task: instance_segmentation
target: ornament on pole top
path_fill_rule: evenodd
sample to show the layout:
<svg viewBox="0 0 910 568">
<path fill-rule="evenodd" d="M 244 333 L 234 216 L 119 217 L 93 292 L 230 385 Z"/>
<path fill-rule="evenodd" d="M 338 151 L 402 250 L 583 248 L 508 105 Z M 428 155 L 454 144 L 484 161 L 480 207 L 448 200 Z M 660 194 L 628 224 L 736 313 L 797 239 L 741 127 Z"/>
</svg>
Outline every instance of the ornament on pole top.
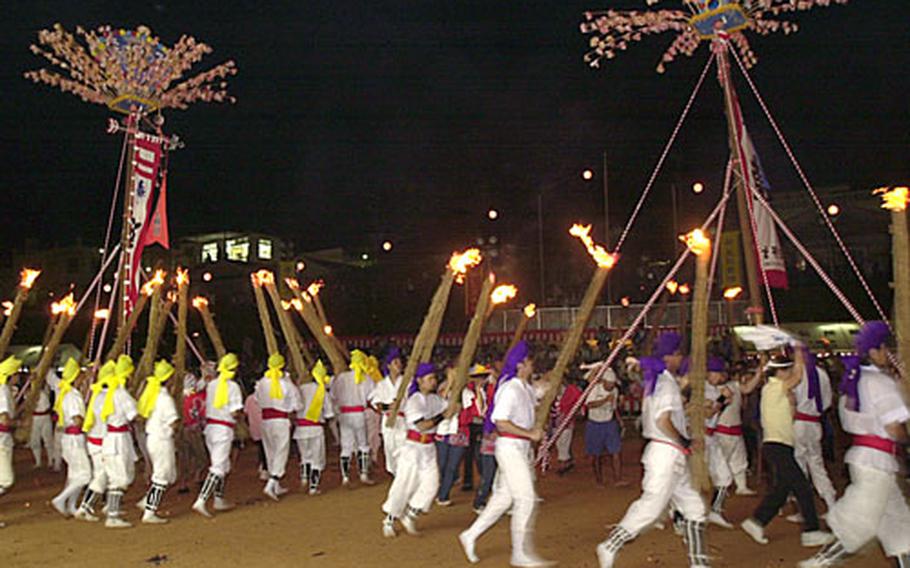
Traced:
<svg viewBox="0 0 910 568">
<path fill-rule="evenodd" d="M 778 32 L 789 34 L 798 31 L 798 25 L 794 22 L 778 18 L 786 14 L 837 4 L 845 4 L 850 0 L 678 0 L 683 6 L 676 9 L 591 11 L 584 13 L 584 21 L 580 27 L 582 33 L 591 35 L 590 50 L 583 58 L 591 67 L 599 68 L 601 61 L 612 59 L 632 43 L 640 41 L 648 36 L 670 31 L 678 35 L 664 53 L 657 67 L 658 73 L 663 73 L 666 65 L 681 55 L 692 56 L 703 41 L 730 42 L 737 48 L 745 65 L 750 67 L 758 61 L 744 32 L 750 30 L 762 36 Z M 648 7 L 658 4 L 658 0 L 647 0 Z"/>
<path fill-rule="evenodd" d="M 590 224 L 585 226 L 578 224 L 574 224 L 570 229 L 569 234 L 581 240 L 588 252 L 592 257 L 600 268 L 610 269 L 616 264 L 616 255 L 606 251 L 602 245 L 596 244 L 590 234 L 592 227 Z"/>
<path fill-rule="evenodd" d="M 478 265 L 482 260 L 482 256 L 479 249 L 475 248 L 465 250 L 463 253 L 453 253 L 448 264 L 449 269 L 455 274 L 455 279 L 459 284 L 463 283 L 465 275 L 469 269 Z"/>
<path fill-rule="evenodd" d="M 886 210 L 901 212 L 907 209 L 908 200 L 910 200 L 910 189 L 904 185 L 900 187 L 884 187 L 874 190 L 873 194 L 881 196 L 882 202 L 881 207 Z"/>
<path fill-rule="evenodd" d="M 490 295 L 492 304 L 497 305 L 505 303 L 512 299 L 517 295 L 518 289 L 514 285 L 508 284 L 504 284 L 496 287 Z"/>
<path fill-rule="evenodd" d="M 116 112 L 143 115 L 165 108 L 185 109 L 194 102 L 236 102 L 227 92 L 226 78 L 237 73 L 235 62 L 227 61 L 195 75 L 191 75 L 191 68 L 205 56 L 213 51 L 211 47 L 184 34 L 173 47 L 166 46 L 145 26 L 140 25 L 135 30 L 117 29 L 104 25 L 94 30 L 86 30 L 79 25 L 73 34 L 59 24 L 38 33 L 38 42 L 30 46 L 31 51 L 49 62 L 49 67 L 25 73 L 25 77 L 37 83 L 43 83 L 78 96 L 86 102 L 104 105 Z"/>
<path fill-rule="evenodd" d="M 524 307 L 523 311 L 524 315 L 527 319 L 532 319 L 536 314 L 536 304 L 530 303 Z"/>
</svg>

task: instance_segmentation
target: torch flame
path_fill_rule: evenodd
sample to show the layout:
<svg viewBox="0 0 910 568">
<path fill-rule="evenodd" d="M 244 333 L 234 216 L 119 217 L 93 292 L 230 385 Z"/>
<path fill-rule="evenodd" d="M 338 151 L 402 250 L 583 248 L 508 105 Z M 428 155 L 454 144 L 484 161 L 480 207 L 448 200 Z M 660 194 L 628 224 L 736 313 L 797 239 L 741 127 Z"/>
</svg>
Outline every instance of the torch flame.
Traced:
<svg viewBox="0 0 910 568">
<path fill-rule="evenodd" d="M 107 320 L 110 316 L 110 310 L 106 308 L 102 308 L 95 311 L 94 318 L 98 320 Z"/>
<path fill-rule="evenodd" d="M 287 311 L 291 311 L 292 305 L 290 301 L 281 300 L 281 305 L 283 310 Z"/>
<path fill-rule="evenodd" d="M 251 278 L 254 284 L 258 286 L 261 286 L 270 284 L 274 284 L 274 274 L 270 271 L 263 269 L 251 274 Z"/>
<path fill-rule="evenodd" d="M 689 233 L 680 236 L 679 239 L 686 244 L 686 245 L 693 254 L 700 256 L 710 251 L 711 245 L 711 241 L 710 240 L 701 229 L 695 229 Z"/>
<path fill-rule="evenodd" d="M 285 281 L 288 287 L 292 290 L 296 291 L 300 289 L 300 285 L 298 280 L 296 278 L 292 278 L 288 277 Z"/>
<path fill-rule="evenodd" d="M 12 301 L 7 300 L 2 302 L 3 312 L 4 317 L 9 317 L 12 313 L 14 305 Z"/>
<path fill-rule="evenodd" d="M 141 293 L 150 297 L 156 289 L 160 287 L 165 281 L 166 271 L 158 269 L 155 273 L 153 277 L 142 286 Z M 178 272 L 178 282 L 179 280 L 179 270 Z"/>
<path fill-rule="evenodd" d="M 200 310 L 207 308 L 209 304 L 209 302 L 207 298 L 201 296 L 193 297 L 192 304 L 195 309 Z"/>
<path fill-rule="evenodd" d="M 329 336 L 333 336 L 333 329 L 331 325 L 326 324 L 323 329 L 324 333 Z"/>
<path fill-rule="evenodd" d="M 321 290 L 325 285 L 324 281 L 318 280 L 313 282 L 308 286 L 307 291 L 312 297 L 318 296 Z"/>
<path fill-rule="evenodd" d="M 687 284 L 683 284 L 681 285 L 680 285 L 678 290 L 681 295 L 685 296 L 689 294 L 690 292 L 690 286 Z"/>
<path fill-rule="evenodd" d="M 595 261 L 598 267 L 610 269 L 616 264 L 616 255 L 610 253 L 605 250 L 603 246 L 596 244 L 590 235 L 591 225 L 584 226 L 579 224 L 573 224 L 569 232 L 569 234 L 580 239 L 585 246 L 588 252 Z"/>
<path fill-rule="evenodd" d="M 35 281 L 41 273 L 41 271 L 34 269 L 24 268 L 20 273 L 21 278 L 19 286 L 23 289 L 27 290 L 32 288 Z"/>
<path fill-rule="evenodd" d="M 303 309 L 303 304 L 301 300 L 297 298 L 292 298 L 290 302 L 291 306 L 298 311 L 302 311 Z"/>
<path fill-rule="evenodd" d="M 910 197 L 910 190 L 905 186 L 891 188 L 885 187 L 874 190 L 873 194 L 882 196 L 882 208 L 893 211 L 905 211 Z"/>
<path fill-rule="evenodd" d="M 526 318 L 529 319 L 533 318 L 536 314 L 536 306 L 533 302 L 524 307 L 523 312 Z"/>
<path fill-rule="evenodd" d="M 76 302 L 75 302 L 73 293 L 70 293 L 58 302 L 51 303 L 51 313 L 55 315 L 65 314 L 71 317 L 75 315 Z"/>
<path fill-rule="evenodd" d="M 737 298 L 741 294 L 743 290 L 739 285 L 735 287 L 731 287 L 726 289 L 723 294 L 724 298 L 728 300 L 733 300 Z"/>
<path fill-rule="evenodd" d="M 491 300 L 494 305 L 498 305 L 506 302 L 512 299 L 517 295 L 518 289 L 514 285 L 508 284 L 504 284 L 496 287 L 491 294 Z"/>
<path fill-rule="evenodd" d="M 677 293 L 679 286 L 678 282 L 674 280 L 670 280 L 666 285 L 666 289 L 668 290 L 671 295 L 675 295 Z"/>
<path fill-rule="evenodd" d="M 190 280 L 189 275 L 188 269 L 178 268 L 176 270 L 176 275 L 175 280 L 178 286 L 179 287 L 188 284 Z"/>
<path fill-rule="evenodd" d="M 453 253 L 450 259 L 448 266 L 455 275 L 457 283 L 463 283 L 467 270 L 479 264 L 482 260 L 482 256 L 478 248 L 472 248 L 460 253 Z"/>
</svg>

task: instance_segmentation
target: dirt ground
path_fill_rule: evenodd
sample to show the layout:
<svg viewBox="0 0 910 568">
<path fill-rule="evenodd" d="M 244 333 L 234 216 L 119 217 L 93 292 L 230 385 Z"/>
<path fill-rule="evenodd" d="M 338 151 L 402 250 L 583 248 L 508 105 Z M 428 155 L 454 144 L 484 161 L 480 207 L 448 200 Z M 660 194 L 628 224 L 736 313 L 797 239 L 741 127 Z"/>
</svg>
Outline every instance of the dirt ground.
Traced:
<svg viewBox="0 0 910 568">
<path fill-rule="evenodd" d="M 229 566 L 380 567 L 464 567 L 468 565 L 455 537 L 474 520 L 470 493 L 453 490 L 454 505 L 448 508 L 436 507 L 421 520 L 422 536 L 386 539 L 380 534 L 381 508 L 390 479 L 383 475 L 375 487 L 340 488 L 336 449 L 330 450 L 330 463 L 323 495 L 312 497 L 295 490 L 276 503 L 263 496 L 255 471 L 256 449 L 248 448 L 241 453 L 236 468 L 228 479 L 227 494 L 240 506 L 209 521 L 190 511 L 193 495 L 179 495 L 172 488 L 165 497 L 161 513 L 172 520 L 167 526 L 138 525 L 139 513 L 133 506 L 143 493 L 142 483 L 135 483 L 125 500 L 128 519 L 137 523 L 136 528 L 114 531 L 99 525 L 61 519 L 48 502 L 62 486 L 63 474 L 32 470 L 30 451 L 19 448 L 16 460 L 17 481 L 11 492 L 0 500 L 0 518 L 9 525 L 0 531 L 0 565 L 13 567 L 82 566 L 102 567 L 163 566 L 168 567 Z M 639 487 L 618 488 L 595 486 L 589 464 L 582 458 L 567 476 L 546 475 L 537 485 L 544 500 L 538 513 L 536 540 L 540 554 L 570 567 L 597 567 L 594 546 L 606 536 L 606 527 L 620 520 L 626 508 L 638 495 Z M 708 540 L 715 567 L 791 567 L 814 551 L 799 547 L 798 527 L 780 518 L 767 528 L 770 545 L 757 545 L 739 530 L 709 529 Z M 617 568 L 686 566 L 682 541 L 670 529 L 650 531 L 625 547 L 616 562 Z M 508 519 L 504 519 L 479 541 L 480 566 L 507 566 L 509 558 Z M 640 479 L 640 440 L 624 441 L 625 475 L 632 480 Z M 745 519 L 757 503 L 756 497 L 730 497 L 727 518 L 735 523 Z M 846 565 L 853 568 L 890 566 L 876 544 Z M 576 429 L 575 456 L 583 456 L 580 427 Z"/>
</svg>

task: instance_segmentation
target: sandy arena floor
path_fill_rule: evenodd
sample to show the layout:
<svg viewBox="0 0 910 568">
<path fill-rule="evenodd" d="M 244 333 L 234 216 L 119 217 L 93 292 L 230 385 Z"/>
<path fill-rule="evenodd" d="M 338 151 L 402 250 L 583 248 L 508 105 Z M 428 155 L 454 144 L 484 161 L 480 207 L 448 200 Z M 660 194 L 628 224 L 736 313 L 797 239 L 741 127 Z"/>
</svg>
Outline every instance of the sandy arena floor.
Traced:
<svg viewBox="0 0 910 568">
<path fill-rule="evenodd" d="M 65 520 L 49 507 L 49 499 L 62 487 L 63 475 L 31 469 L 31 455 L 26 449 L 17 450 L 17 484 L 0 502 L 0 518 L 9 525 L 0 531 L 0 565 L 13 567 L 52 566 L 132 567 L 147 566 L 184 567 L 212 566 L 397 567 L 468 567 L 455 536 L 472 522 L 471 494 L 453 489 L 454 506 L 434 509 L 421 520 L 422 536 L 386 539 L 380 534 L 381 507 L 390 479 L 384 475 L 375 487 L 340 488 L 336 449 L 330 450 L 329 473 L 320 496 L 313 497 L 297 492 L 297 482 L 291 481 L 293 491 L 276 504 L 261 494 L 262 483 L 255 477 L 255 449 L 247 448 L 240 456 L 237 467 L 228 480 L 228 496 L 240 506 L 209 521 L 189 511 L 193 495 L 179 495 L 172 488 L 165 497 L 161 513 L 172 521 L 165 526 L 143 526 L 119 531 L 107 530 L 99 525 Z M 582 459 L 574 470 L 562 478 L 550 473 L 537 484 L 544 501 L 539 510 L 536 542 L 542 556 L 560 561 L 560 566 L 596 568 L 595 544 L 606 536 L 606 526 L 619 521 L 629 503 L 637 497 L 640 488 L 604 488 L 594 485 L 589 465 Z M 799 547 L 798 527 L 780 518 L 767 527 L 771 545 L 758 546 L 739 530 L 709 529 L 708 539 L 715 567 L 791 567 L 814 551 Z M 623 550 L 616 567 L 685 567 L 683 542 L 669 530 L 647 532 Z M 509 532 L 506 518 L 479 541 L 480 566 L 508 566 Z M 731 497 L 726 517 L 736 524 L 745 518 L 757 503 L 756 497 Z M 876 544 L 846 565 L 853 568 L 890 566 Z M 639 480 L 640 440 L 625 441 L 626 474 L 629 479 Z M 139 513 L 133 506 L 144 491 L 137 482 L 127 496 L 127 519 L 138 523 Z M 582 455 L 580 429 L 576 430 L 576 455 Z"/>
</svg>

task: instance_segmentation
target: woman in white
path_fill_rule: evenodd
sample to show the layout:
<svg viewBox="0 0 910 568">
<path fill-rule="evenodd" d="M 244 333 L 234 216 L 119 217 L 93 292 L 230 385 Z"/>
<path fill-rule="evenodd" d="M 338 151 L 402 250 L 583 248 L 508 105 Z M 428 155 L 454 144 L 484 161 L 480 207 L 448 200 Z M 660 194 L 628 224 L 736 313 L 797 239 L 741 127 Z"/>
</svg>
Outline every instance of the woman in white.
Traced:
<svg viewBox="0 0 910 568">
<path fill-rule="evenodd" d="M 416 520 L 419 515 L 428 511 L 439 487 L 439 472 L 437 464 L 434 434 L 439 423 L 453 414 L 447 410 L 447 402 L 435 393 L 437 385 L 436 369 L 432 364 L 422 363 L 418 367 L 409 388 L 404 410 L 407 427 L 407 438 L 399 452 L 396 476 L 393 481 L 382 509 L 387 515 L 382 524 L 383 536 L 396 537 L 394 525 L 397 519 L 409 534 L 417 535 Z"/>
<path fill-rule="evenodd" d="M 62 378 L 58 386 L 58 397 L 55 403 L 55 411 L 58 417 L 58 423 L 63 429 L 63 439 L 61 443 L 62 456 L 67 465 L 67 476 L 64 489 L 52 501 L 52 506 L 65 517 L 76 514 L 78 498 L 83 488 L 88 485 L 92 477 L 92 470 L 86 447 L 82 426 L 85 415 L 85 404 L 80 392 L 74 388 L 74 383 L 80 375 L 81 370 L 79 364 L 70 357 L 65 365 Z"/>
<path fill-rule="evenodd" d="M 168 521 L 158 516 L 157 512 L 167 487 L 177 480 L 176 451 L 174 440 L 175 427 L 179 419 L 175 403 L 167 388 L 162 388 L 162 384 L 174 374 L 174 367 L 164 360 L 156 362 L 153 375 L 147 378 L 146 385 L 138 403 L 138 412 L 146 421 L 145 427 L 147 447 L 152 466 L 151 485 L 145 497 L 140 503 L 144 508 L 142 522 L 148 524 L 162 524 Z"/>
<path fill-rule="evenodd" d="M 486 429 L 495 428 L 498 432 L 495 447 L 495 456 L 498 469 L 491 498 L 472 526 L 458 536 L 468 561 L 475 563 L 480 562 L 475 550 L 477 539 L 511 509 L 511 565 L 523 567 L 551 566 L 553 562 L 542 559 L 535 553 L 532 538 L 537 497 L 534 486 L 531 443 L 541 440 L 542 431 L 535 427 L 536 394 L 529 381 L 534 369 L 527 344 L 522 340 L 508 353 L 493 400 L 487 411 Z"/>
</svg>

